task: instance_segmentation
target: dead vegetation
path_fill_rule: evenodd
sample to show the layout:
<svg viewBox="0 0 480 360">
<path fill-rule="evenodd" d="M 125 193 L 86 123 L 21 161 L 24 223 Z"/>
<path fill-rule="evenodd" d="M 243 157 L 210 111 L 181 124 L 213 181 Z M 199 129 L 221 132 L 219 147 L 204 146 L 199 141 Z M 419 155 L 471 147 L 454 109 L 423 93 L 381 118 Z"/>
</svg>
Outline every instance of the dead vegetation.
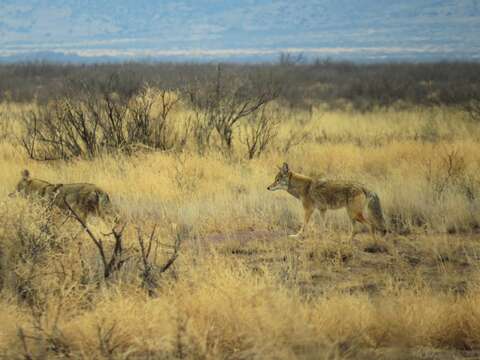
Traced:
<svg viewBox="0 0 480 360">
<path fill-rule="evenodd" d="M 479 229 L 480 220 L 479 129 L 466 112 L 453 108 L 382 110 L 367 113 L 327 111 L 319 105 L 307 112 L 285 108 L 270 92 L 267 98 L 254 95 L 238 84 L 233 84 L 234 93 L 224 92 L 217 105 L 196 103 L 170 92 L 148 87 L 123 97 L 109 90 L 101 97 L 72 97 L 46 105 L 0 104 L 0 114 L 10 113 L 12 118 L 0 143 L 0 177 L 0 322 L 0 357 L 7 359 L 92 358 L 104 359 L 177 358 L 221 358 L 432 359 L 475 357 L 480 352 Z M 360 181 L 379 192 L 390 232 L 385 238 L 373 241 L 365 232 L 348 241 L 349 221 L 343 212 L 328 213 L 325 226 L 316 217 L 303 241 L 290 239 L 285 235 L 298 228 L 302 207 L 287 195 L 268 193 L 266 187 L 285 160 L 307 175 Z M 55 183 L 90 182 L 106 190 L 126 221 L 116 228 L 100 219 L 85 224 L 71 211 L 70 217 L 33 200 L 6 197 L 13 189 L 23 168 L 30 168 L 38 177 Z M 36 126 L 32 113 L 44 125 Z M 226 118 L 227 126 L 214 125 Z M 214 92 L 202 99 L 212 99 Z"/>
<path fill-rule="evenodd" d="M 176 146 L 181 148 L 188 132 L 180 133 L 171 122 L 169 115 L 179 101 L 177 93 L 145 87 L 130 98 L 122 98 L 114 92 L 113 85 L 108 86 L 100 97 L 96 97 L 91 88 L 86 84 L 83 89 L 83 94 L 70 95 L 56 100 L 52 103 L 27 112 L 23 118 L 25 131 L 21 138 L 22 144 L 30 158 L 36 160 L 68 160 L 76 158 L 84 158 L 91 159 L 106 153 L 113 153 L 120 152 L 130 154 L 140 149 L 159 150 L 169 150 Z"/>
</svg>

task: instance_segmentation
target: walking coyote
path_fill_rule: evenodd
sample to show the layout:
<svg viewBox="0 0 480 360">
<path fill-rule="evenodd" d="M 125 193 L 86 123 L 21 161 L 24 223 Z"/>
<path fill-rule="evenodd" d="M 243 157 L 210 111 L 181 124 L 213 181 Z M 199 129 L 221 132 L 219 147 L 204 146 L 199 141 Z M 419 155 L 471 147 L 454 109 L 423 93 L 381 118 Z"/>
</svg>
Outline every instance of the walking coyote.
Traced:
<svg viewBox="0 0 480 360">
<path fill-rule="evenodd" d="M 348 214 L 352 223 L 352 227 L 351 240 L 356 235 L 356 222 L 364 224 L 368 226 L 373 237 L 375 238 L 375 232 L 378 231 L 385 235 L 386 230 L 385 223 L 378 195 L 374 192 L 367 189 L 361 185 L 352 182 L 320 179 L 321 180 L 315 180 L 307 176 L 295 173 L 289 170 L 288 164 L 284 163 L 277 174 L 274 182 L 267 189 L 271 191 L 280 190 L 285 190 L 296 198 L 302 201 L 304 209 L 304 224 L 296 235 L 290 235 L 297 238 L 303 234 L 311 216 L 315 209 L 319 210 L 323 219 L 327 209 L 335 209 L 346 208 Z"/>
<path fill-rule="evenodd" d="M 113 216 L 111 201 L 107 193 L 95 185 L 87 183 L 59 184 L 52 184 L 43 180 L 31 178 L 30 174 L 28 170 L 23 170 L 21 174 L 21 179 L 17 185 L 16 192 L 26 197 L 35 196 L 43 199 L 47 201 L 61 209 L 66 210 L 70 207 L 80 218 L 85 223 L 89 215 L 95 215 L 105 219 L 107 215 Z M 14 196 L 15 193 L 9 194 Z"/>
</svg>

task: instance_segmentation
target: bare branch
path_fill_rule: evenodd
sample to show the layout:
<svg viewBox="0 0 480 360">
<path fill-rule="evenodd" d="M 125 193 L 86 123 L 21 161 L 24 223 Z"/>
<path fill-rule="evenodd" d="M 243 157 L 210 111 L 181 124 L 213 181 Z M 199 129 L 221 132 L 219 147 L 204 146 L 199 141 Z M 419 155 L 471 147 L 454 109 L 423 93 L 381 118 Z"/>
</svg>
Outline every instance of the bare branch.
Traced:
<svg viewBox="0 0 480 360">
<path fill-rule="evenodd" d="M 160 244 L 156 235 L 157 224 L 155 225 L 150 234 L 146 243 L 141 231 L 140 228 L 137 228 L 137 240 L 140 248 L 141 262 L 141 271 L 140 275 L 142 280 L 143 287 L 146 288 L 150 296 L 155 295 L 155 290 L 158 286 L 158 280 L 159 276 L 170 268 L 178 257 L 183 234 L 176 232 L 174 245 L 170 246 L 173 248 L 173 252 L 162 265 L 157 265 L 156 261 L 158 249 Z M 153 254 L 152 253 L 152 246 L 154 247 Z"/>
<path fill-rule="evenodd" d="M 114 237 L 115 241 L 114 248 L 109 260 L 107 259 L 102 240 L 101 239 L 97 239 L 93 233 L 82 218 L 73 210 L 65 199 L 65 205 L 72 215 L 80 224 L 87 233 L 94 244 L 97 248 L 103 265 L 104 271 L 104 279 L 110 278 L 113 273 L 118 270 L 122 267 L 126 260 L 122 258 L 123 252 L 122 239 L 122 235 L 125 228 L 126 224 L 123 224 L 122 228 L 118 231 L 114 228 L 111 233 Z"/>
</svg>

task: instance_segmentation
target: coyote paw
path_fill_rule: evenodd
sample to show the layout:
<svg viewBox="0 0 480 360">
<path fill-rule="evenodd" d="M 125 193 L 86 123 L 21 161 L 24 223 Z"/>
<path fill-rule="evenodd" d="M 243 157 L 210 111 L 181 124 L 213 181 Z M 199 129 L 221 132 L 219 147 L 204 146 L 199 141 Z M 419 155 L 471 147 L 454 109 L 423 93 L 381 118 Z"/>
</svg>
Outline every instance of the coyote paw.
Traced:
<svg viewBox="0 0 480 360">
<path fill-rule="evenodd" d="M 302 233 L 299 233 L 295 234 L 288 235 L 289 239 L 290 238 L 296 239 L 303 238 L 303 234 Z"/>
</svg>

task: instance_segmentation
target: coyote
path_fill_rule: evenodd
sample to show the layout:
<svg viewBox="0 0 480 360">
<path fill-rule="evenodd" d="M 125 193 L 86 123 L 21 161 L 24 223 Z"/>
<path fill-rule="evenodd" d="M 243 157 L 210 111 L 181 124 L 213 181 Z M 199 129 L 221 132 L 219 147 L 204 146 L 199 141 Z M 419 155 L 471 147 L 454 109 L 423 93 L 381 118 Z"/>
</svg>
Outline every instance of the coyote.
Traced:
<svg viewBox="0 0 480 360">
<path fill-rule="evenodd" d="M 352 227 L 351 240 L 356 234 L 355 226 L 357 221 L 368 226 L 374 239 L 376 231 L 380 231 L 384 235 L 386 232 L 385 222 L 378 195 L 359 184 L 352 182 L 320 179 L 315 180 L 307 176 L 295 173 L 289 170 L 288 164 L 284 163 L 277 174 L 274 182 L 267 189 L 271 191 L 280 190 L 285 190 L 296 198 L 302 201 L 304 209 L 304 222 L 298 233 L 290 236 L 295 238 L 302 236 L 311 216 L 315 209 L 318 209 L 323 219 L 327 209 L 335 209 L 346 208 L 348 214 L 352 223 Z"/>
<path fill-rule="evenodd" d="M 95 215 L 104 219 L 108 216 L 113 215 L 111 202 L 107 193 L 95 185 L 87 183 L 59 184 L 52 184 L 43 180 L 31 178 L 30 174 L 28 170 L 23 170 L 21 174 L 21 179 L 16 187 L 16 191 L 9 195 L 12 196 L 17 193 L 27 197 L 34 196 L 45 200 L 63 210 L 68 210 L 68 206 L 74 211 L 85 224 L 89 215 Z"/>
</svg>

